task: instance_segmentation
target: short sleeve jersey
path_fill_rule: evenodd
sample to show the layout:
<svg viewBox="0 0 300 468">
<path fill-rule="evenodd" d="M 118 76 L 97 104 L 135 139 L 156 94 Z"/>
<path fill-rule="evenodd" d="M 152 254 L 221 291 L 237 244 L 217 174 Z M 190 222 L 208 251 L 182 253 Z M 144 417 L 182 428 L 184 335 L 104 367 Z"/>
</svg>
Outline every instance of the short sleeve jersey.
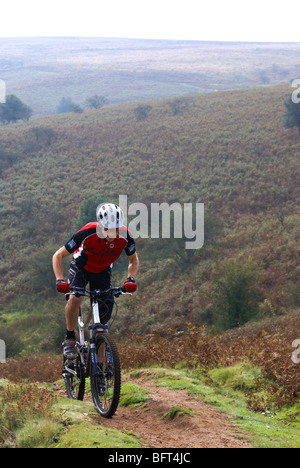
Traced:
<svg viewBox="0 0 300 468">
<path fill-rule="evenodd" d="M 120 256 L 124 250 L 128 257 L 132 255 L 136 252 L 135 246 L 135 242 L 130 231 L 124 225 L 120 230 L 118 235 L 111 243 L 99 235 L 99 224 L 96 222 L 92 222 L 87 224 L 75 234 L 73 236 L 65 245 L 65 247 L 69 253 L 73 253 L 73 257 L 77 266 L 86 270 L 92 273 L 100 273 L 110 267 Z"/>
</svg>

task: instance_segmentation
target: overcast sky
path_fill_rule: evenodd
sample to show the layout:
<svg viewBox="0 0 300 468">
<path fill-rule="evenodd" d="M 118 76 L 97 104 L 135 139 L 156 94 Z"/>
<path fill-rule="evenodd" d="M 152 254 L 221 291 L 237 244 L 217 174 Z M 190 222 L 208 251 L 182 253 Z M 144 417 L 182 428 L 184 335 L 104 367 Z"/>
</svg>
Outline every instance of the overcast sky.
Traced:
<svg viewBox="0 0 300 468">
<path fill-rule="evenodd" d="M 47 36 L 82 36 L 169 39 L 204 40 L 238 41 L 299 42 L 300 38 L 299 17 L 299 2 L 292 0 L 285 2 L 266 0 L 189 0 L 84 0 L 80 1 L 76 0 L 2 0 L 0 7 L 0 37 Z"/>
</svg>

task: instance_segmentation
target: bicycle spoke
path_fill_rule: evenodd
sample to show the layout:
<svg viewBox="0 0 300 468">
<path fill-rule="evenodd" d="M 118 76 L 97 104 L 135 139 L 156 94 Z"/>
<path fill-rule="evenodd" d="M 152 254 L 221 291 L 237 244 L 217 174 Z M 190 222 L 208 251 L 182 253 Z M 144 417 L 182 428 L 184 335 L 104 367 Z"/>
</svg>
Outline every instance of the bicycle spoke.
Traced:
<svg viewBox="0 0 300 468">
<path fill-rule="evenodd" d="M 84 367 L 82 364 L 79 348 L 79 344 L 77 342 L 77 352 L 78 354 L 76 358 L 71 360 L 64 360 L 63 375 L 68 396 L 71 399 L 83 400 L 85 391 Z"/>
<path fill-rule="evenodd" d="M 121 380 L 120 363 L 117 349 L 115 344 L 109 335 L 104 335 L 104 334 L 96 338 L 96 344 L 97 356 L 102 356 L 102 362 L 98 363 L 98 373 L 95 375 L 91 367 L 91 384 L 93 399 L 99 413 L 105 417 L 111 417 L 115 412 L 118 405 L 120 394 Z M 102 347 L 102 351 L 98 353 L 100 347 Z M 105 350 L 103 354 L 103 347 L 105 344 Z"/>
</svg>

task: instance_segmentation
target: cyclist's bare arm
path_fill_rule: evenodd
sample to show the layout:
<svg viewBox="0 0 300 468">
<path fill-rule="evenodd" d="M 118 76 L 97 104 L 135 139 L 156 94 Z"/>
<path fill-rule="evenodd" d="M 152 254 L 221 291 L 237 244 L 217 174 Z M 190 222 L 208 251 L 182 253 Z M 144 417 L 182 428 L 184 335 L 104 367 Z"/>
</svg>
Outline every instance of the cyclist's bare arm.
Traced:
<svg viewBox="0 0 300 468">
<path fill-rule="evenodd" d="M 128 272 L 128 276 L 131 277 L 135 278 L 138 272 L 139 268 L 139 261 L 137 253 L 134 253 L 134 254 L 128 257 L 129 261 Z"/>
<path fill-rule="evenodd" d="M 56 280 L 63 279 L 63 258 L 69 255 L 71 255 L 63 245 L 53 256 L 53 257 L 52 261 L 54 273 L 56 277 Z"/>
</svg>

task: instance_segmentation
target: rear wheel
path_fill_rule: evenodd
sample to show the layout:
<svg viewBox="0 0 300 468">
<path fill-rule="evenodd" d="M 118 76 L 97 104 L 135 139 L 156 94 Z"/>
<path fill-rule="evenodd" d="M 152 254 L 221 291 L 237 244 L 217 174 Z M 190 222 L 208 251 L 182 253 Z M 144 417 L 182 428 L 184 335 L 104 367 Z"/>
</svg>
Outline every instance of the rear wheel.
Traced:
<svg viewBox="0 0 300 468">
<path fill-rule="evenodd" d="M 81 362 L 79 353 L 74 360 L 68 360 L 64 359 L 63 377 L 64 377 L 67 394 L 70 399 L 80 400 L 84 400 L 85 388 L 85 379 L 84 375 L 85 373 L 85 369 Z M 78 342 L 76 346 L 80 346 Z"/>
<path fill-rule="evenodd" d="M 99 334 L 96 338 L 95 342 L 97 361 L 97 372 L 95 376 L 92 360 L 91 361 L 90 375 L 93 400 L 96 407 L 101 416 L 108 418 L 113 416 L 118 406 L 120 397 L 121 385 L 121 369 L 119 356 L 117 347 L 113 339 L 107 334 Z"/>
</svg>

